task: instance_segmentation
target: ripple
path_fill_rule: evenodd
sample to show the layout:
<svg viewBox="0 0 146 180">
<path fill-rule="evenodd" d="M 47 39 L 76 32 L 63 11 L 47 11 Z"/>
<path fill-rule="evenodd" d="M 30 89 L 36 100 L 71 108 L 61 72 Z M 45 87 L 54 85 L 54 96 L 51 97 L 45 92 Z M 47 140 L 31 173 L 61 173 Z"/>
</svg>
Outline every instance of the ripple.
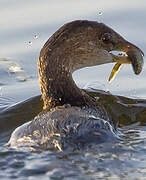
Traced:
<svg viewBox="0 0 146 180">
<path fill-rule="evenodd" d="M 6 78 L 6 74 L 4 77 L 6 81 L 7 76 L 9 79 L 10 77 L 15 79 L 16 81 L 21 82 L 27 81 L 28 77 L 26 74 L 26 73 L 22 67 L 17 63 L 14 61 L 10 60 L 6 58 L 0 58 L 0 64 L 2 67 L 2 69 L 3 71 L 8 73 Z M 4 83 L 2 82 L 1 84 L 3 85 Z"/>
</svg>

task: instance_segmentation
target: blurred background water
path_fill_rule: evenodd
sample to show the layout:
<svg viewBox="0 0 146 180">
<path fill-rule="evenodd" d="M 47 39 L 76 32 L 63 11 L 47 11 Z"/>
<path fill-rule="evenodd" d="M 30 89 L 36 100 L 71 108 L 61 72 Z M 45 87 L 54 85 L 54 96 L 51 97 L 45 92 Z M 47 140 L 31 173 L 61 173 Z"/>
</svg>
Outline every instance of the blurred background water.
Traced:
<svg viewBox="0 0 146 180">
<path fill-rule="evenodd" d="M 123 0 L 112 0 L 108 1 L 104 0 L 76 0 L 72 1 L 64 0 L 37 0 L 22 1 L 14 0 L 0 0 L 0 78 L 0 109 L 4 109 L 19 102 L 40 94 L 37 71 L 37 62 L 40 50 L 49 37 L 61 26 L 65 23 L 73 20 L 80 19 L 96 20 L 105 23 L 119 33 L 129 41 L 135 44 L 145 52 L 146 46 L 145 40 L 146 24 L 146 0 L 135 0 L 131 1 Z M 108 145 L 95 148 L 93 151 L 80 152 L 70 155 L 58 155 L 47 152 L 38 155 L 18 152 L 8 150 L 1 146 L 0 159 L 0 179 L 9 179 L 13 178 L 26 179 L 48 178 L 53 179 L 144 179 L 146 172 L 146 157 L 144 153 L 146 148 L 145 143 L 145 125 L 141 126 L 139 124 L 123 127 L 122 129 L 127 135 L 127 140 L 119 144 Z M 144 65 L 143 72 L 138 76 L 134 75 L 133 71 L 130 65 L 124 66 L 123 67 L 113 82 L 109 84 L 107 80 L 114 64 L 110 64 L 87 68 L 75 72 L 73 76 L 79 87 L 101 89 L 109 92 L 115 95 L 121 95 L 130 98 L 141 99 L 146 99 L 146 84 L 145 80 L 146 74 L 146 65 Z M 1 134 L 1 143 L 3 144 L 9 137 L 9 131 L 6 131 Z M 10 118 L 18 121 L 21 117 L 17 118 L 14 111 Z M 4 121 L 4 115 L 0 115 L 0 121 Z M 130 134 L 129 129 L 134 131 Z M 146 105 L 143 100 L 143 107 Z M 117 165 L 120 169 L 117 170 Z M 135 172 L 133 176 L 133 171 Z"/>
</svg>

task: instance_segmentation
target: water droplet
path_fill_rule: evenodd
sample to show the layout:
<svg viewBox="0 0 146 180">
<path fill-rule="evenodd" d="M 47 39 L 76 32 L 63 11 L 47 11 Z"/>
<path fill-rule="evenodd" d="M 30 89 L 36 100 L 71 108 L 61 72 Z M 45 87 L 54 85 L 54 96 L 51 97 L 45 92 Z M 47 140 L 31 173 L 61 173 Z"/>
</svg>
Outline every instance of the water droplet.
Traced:
<svg viewBox="0 0 146 180">
<path fill-rule="evenodd" d="M 34 36 L 34 39 L 38 39 L 39 37 L 36 33 Z"/>
<path fill-rule="evenodd" d="M 98 13 L 98 15 L 102 15 L 103 14 L 100 10 Z"/>
<path fill-rule="evenodd" d="M 98 11 L 98 21 L 101 22 L 102 21 L 102 17 L 103 13 L 102 11 Z"/>
<path fill-rule="evenodd" d="M 32 45 L 32 41 L 29 41 L 28 44 L 31 45 Z"/>
</svg>

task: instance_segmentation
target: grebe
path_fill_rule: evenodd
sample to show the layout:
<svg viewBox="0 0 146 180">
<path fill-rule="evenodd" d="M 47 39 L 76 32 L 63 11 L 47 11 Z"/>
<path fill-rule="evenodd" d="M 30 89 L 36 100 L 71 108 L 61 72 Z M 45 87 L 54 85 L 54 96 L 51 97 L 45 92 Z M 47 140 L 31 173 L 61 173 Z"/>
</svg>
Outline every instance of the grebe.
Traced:
<svg viewBox="0 0 146 180">
<path fill-rule="evenodd" d="M 54 149 L 61 151 L 69 147 L 76 148 L 83 147 L 88 144 L 109 141 L 117 138 L 116 126 L 109 117 L 102 105 L 94 97 L 90 97 L 85 91 L 78 88 L 72 77 L 72 73 L 77 70 L 89 66 L 93 66 L 108 63 L 116 62 L 121 64 L 126 63 L 131 63 L 135 74 L 139 74 L 141 72 L 143 63 L 143 52 L 136 46 L 126 40 L 113 30 L 104 24 L 95 21 L 77 20 L 76 21 L 70 22 L 64 25 L 50 37 L 41 50 L 38 64 L 40 87 L 44 104 L 43 111 L 31 121 L 17 128 L 12 134 L 8 144 L 13 148 L 23 148 L 44 150 L 47 149 Z M 121 57 L 112 54 L 112 50 L 122 51 L 127 53 L 127 56 Z"/>
</svg>

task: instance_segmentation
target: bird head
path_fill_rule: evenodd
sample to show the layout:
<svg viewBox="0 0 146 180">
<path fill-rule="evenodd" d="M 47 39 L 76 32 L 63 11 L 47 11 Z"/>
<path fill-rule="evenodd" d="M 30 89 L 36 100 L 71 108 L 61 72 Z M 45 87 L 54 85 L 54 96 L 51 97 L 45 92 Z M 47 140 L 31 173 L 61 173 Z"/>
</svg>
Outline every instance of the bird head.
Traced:
<svg viewBox="0 0 146 180">
<path fill-rule="evenodd" d="M 124 38 L 112 29 L 104 24 L 103 23 L 99 23 L 98 28 L 98 37 L 100 44 L 100 48 L 105 50 L 110 54 L 111 54 L 113 58 L 112 59 L 113 61 L 118 63 L 120 64 L 131 63 L 135 74 L 139 74 L 142 70 L 144 62 L 143 63 L 143 58 L 144 54 L 140 48 L 124 39 Z M 120 53 L 123 52 L 124 56 L 117 56 L 112 53 L 114 51 L 119 51 Z"/>
</svg>

